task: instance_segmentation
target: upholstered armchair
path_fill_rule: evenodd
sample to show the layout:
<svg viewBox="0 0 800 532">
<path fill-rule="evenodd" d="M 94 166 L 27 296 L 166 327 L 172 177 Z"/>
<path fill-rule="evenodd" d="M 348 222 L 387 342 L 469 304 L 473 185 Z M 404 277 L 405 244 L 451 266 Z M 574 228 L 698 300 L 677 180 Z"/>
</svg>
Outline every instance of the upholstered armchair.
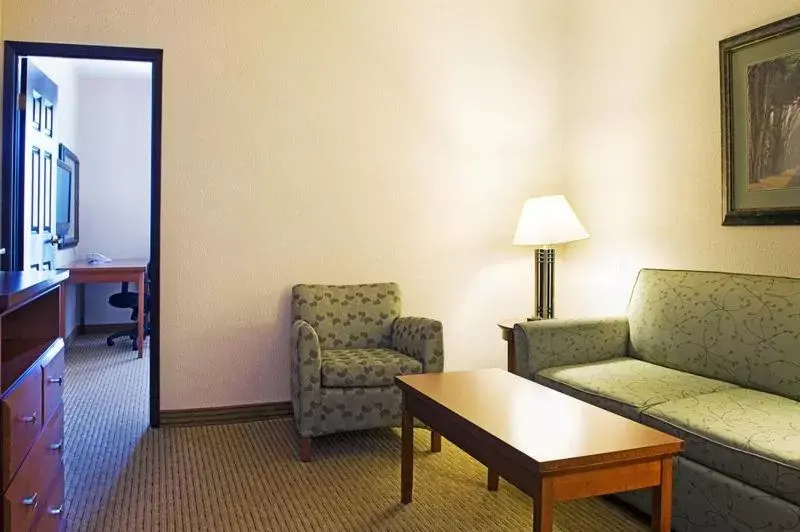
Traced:
<svg viewBox="0 0 800 532">
<path fill-rule="evenodd" d="M 401 317 L 401 297 L 398 285 L 394 283 L 356 285 L 295 285 L 292 291 L 292 313 L 293 317 L 291 367 L 291 385 L 293 410 L 300 438 L 300 460 L 309 462 L 312 452 L 311 445 L 312 437 L 338 432 L 400 425 L 402 395 L 393 378 L 398 375 L 443 371 L 443 344 L 441 323 L 432 319 L 408 317 Z M 440 436 L 431 432 L 431 449 L 435 452 L 440 449 Z"/>
</svg>

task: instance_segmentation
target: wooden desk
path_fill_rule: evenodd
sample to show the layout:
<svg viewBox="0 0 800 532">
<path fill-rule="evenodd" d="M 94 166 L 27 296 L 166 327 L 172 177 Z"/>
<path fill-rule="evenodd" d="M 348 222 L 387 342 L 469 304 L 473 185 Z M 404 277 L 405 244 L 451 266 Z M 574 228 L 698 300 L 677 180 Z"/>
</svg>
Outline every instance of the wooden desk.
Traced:
<svg viewBox="0 0 800 532">
<path fill-rule="evenodd" d="M 131 282 L 136 283 L 138 292 L 137 341 L 139 358 L 143 357 L 144 327 L 144 311 L 145 279 L 148 261 L 144 259 L 120 259 L 106 263 L 90 264 L 85 260 L 75 261 L 68 266 L 69 272 L 69 283 L 83 285 L 91 283 L 114 283 Z M 83 328 L 85 321 L 85 289 L 82 285 L 79 292 L 79 326 Z"/>
<path fill-rule="evenodd" d="M 401 503 L 411 503 L 413 488 L 413 419 L 418 419 L 485 465 L 489 490 L 497 490 L 500 476 L 533 498 L 533 532 L 551 532 L 554 527 L 553 507 L 556 502 L 653 487 L 651 527 L 654 532 L 670 532 L 673 458 L 684 448 L 682 440 L 499 369 L 397 376 L 394 380 L 403 392 L 401 460 Z"/>
</svg>

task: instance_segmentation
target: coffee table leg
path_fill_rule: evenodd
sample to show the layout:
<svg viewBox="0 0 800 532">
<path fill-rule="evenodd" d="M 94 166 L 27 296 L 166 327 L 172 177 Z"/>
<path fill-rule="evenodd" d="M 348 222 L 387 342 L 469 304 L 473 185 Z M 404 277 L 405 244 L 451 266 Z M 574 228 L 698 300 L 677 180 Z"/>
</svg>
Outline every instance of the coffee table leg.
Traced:
<svg viewBox="0 0 800 532">
<path fill-rule="evenodd" d="M 431 429 L 431 453 L 437 453 L 441 452 L 441 435 L 437 432 Z"/>
<path fill-rule="evenodd" d="M 673 458 L 669 457 L 661 459 L 661 484 L 653 489 L 652 502 L 652 518 L 651 523 L 652 531 L 657 532 L 670 532 L 671 523 L 672 503 L 673 467 Z"/>
<path fill-rule="evenodd" d="M 401 502 L 406 505 L 412 501 L 413 483 L 413 429 L 414 431 L 413 417 L 407 407 L 406 396 L 404 392 L 402 411 L 402 434 L 401 439 L 402 443 L 401 460 Z"/>
<path fill-rule="evenodd" d="M 496 470 L 488 469 L 487 480 L 487 489 L 490 491 L 497 491 L 499 486 L 499 476 Z"/>
<path fill-rule="evenodd" d="M 553 530 L 554 518 L 553 513 L 554 509 L 553 490 L 552 478 L 542 477 L 537 487 L 534 499 L 533 510 L 534 532 L 550 532 Z"/>
</svg>

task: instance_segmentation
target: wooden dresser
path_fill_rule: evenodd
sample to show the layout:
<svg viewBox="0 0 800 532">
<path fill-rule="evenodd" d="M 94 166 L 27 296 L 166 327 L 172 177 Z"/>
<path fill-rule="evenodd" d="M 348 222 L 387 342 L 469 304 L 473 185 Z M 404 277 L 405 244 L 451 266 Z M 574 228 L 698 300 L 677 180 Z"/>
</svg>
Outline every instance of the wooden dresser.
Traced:
<svg viewBox="0 0 800 532">
<path fill-rule="evenodd" d="M 39 531 L 59 531 L 65 529 L 63 446 L 63 415 L 62 392 L 65 366 L 64 359 L 63 284 L 69 276 L 67 272 L 0 272 L 0 423 L 2 427 L 2 441 L 0 448 L 0 464 L 4 497 L 2 506 L 3 532 Z"/>
</svg>

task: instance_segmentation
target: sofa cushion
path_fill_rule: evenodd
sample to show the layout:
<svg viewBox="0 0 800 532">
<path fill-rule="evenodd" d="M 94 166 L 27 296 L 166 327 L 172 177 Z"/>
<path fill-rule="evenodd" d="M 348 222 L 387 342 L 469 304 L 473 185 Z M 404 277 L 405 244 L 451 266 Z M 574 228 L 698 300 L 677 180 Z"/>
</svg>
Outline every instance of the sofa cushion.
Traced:
<svg viewBox="0 0 800 532">
<path fill-rule="evenodd" d="M 534 382 L 538 383 L 598 407 L 602 408 L 631 419 L 638 420 L 639 416 L 639 409 L 633 406 L 595 393 L 587 392 L 561 382 L 550 379 L 538 372 L 533 378 Z"/>
<path fill-rule="evenodd" d="M 598 362 L 551 368 L 540 371 L 538 375 L 540 382 L 547 380 L 574 388 L 584 393 L 601 397 L 605 400 L 598 405 L 635 419 L 641 409 L 669 401 L 737 387 L 735 385 L 690 374 L 630 358 L 616 358 Z"/>
<path fill-rule="evenodd" d="M 395 376 L 408 374 L 423 373 L 422 363 L 393 349 L 375 349 L 343 349 L 323 350 L 321 356 L 321 382 L 323 387 L 365 387 L 388 386 L 393 385 Z"/>
<path fill-rule="evenodd" d="M 800 403 L 784 397 L 742 388 L 738 388 L 654 405 L 642 412 L 642 422 L 686 440 L 684 456 L 796 504 L 800 504 Z"/>
<path fill-rule="evenodd" d="M 644 269 L 639 273 L 628 308 L 630 339 L 629 354 L 646 361 L 703 376 L 737 384 L 742 387 L 773 393 L 800 401 L 800 283 L 800 279 L 714 272 L 655 270 Z"/>
</svg>

